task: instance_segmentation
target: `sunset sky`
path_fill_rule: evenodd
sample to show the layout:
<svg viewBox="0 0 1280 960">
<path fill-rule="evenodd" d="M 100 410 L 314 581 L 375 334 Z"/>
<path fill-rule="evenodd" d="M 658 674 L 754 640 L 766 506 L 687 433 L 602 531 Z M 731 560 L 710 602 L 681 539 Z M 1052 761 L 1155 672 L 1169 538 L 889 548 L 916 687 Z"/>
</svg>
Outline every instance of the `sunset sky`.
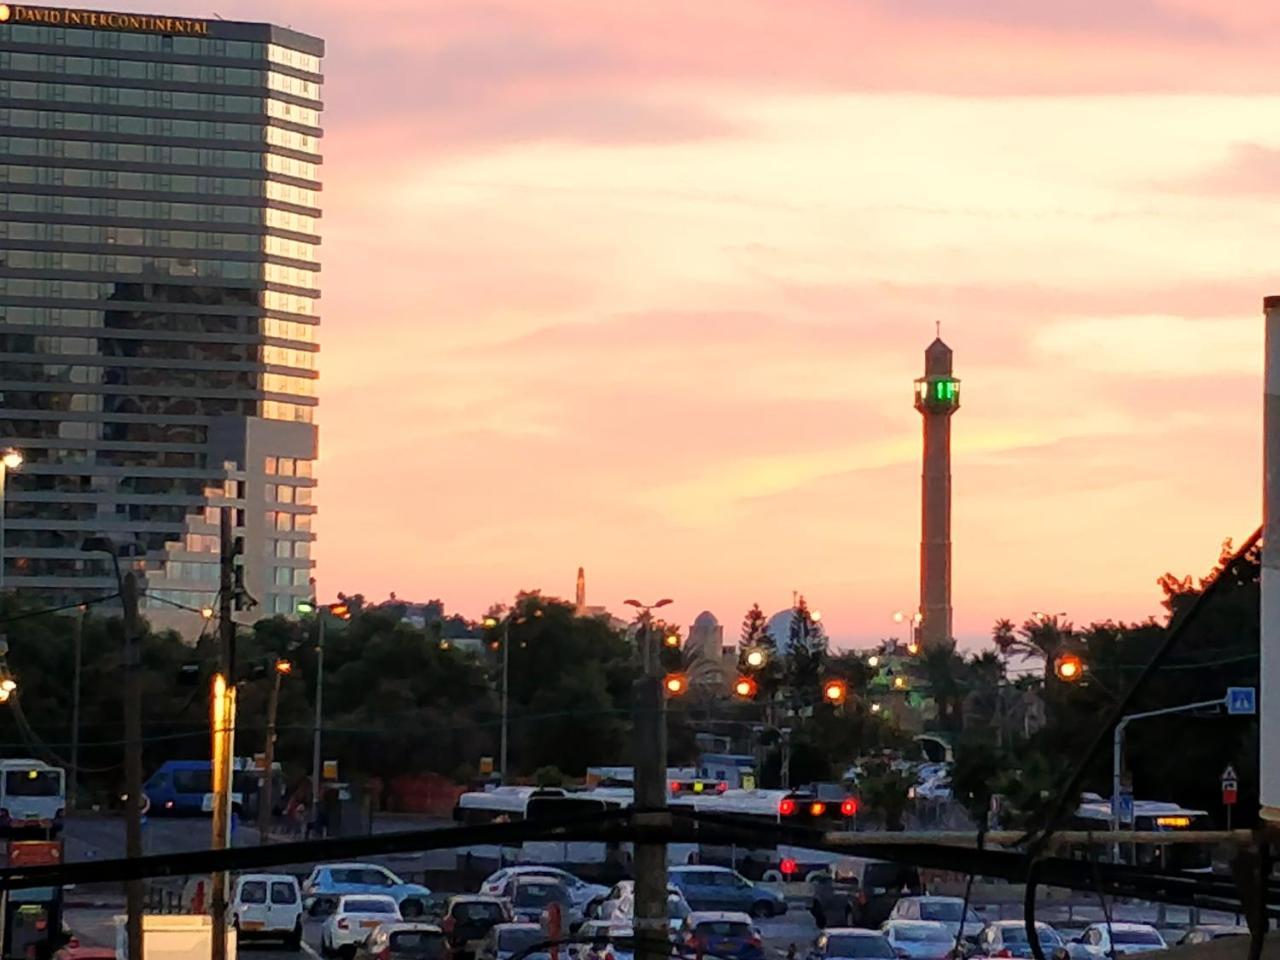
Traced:
<svg viewBox="0 0 1280 960">
<path fill-rule="evenodd" d="M 682 623 L 710 608 L 733 636 L 752 601 L 773 612 L 802 590 L 842 646 L 891 634 L 890 613 L 917 604 L 920 422 L 910 400 L 936 320 L 955 352 L 963 405 L 954 422 L 955 630 L 965 646 L 981 644 L 996 617 L 1063 611 L 1077 621 L 1158 614 L 1160 572 L 1205 572 L 1225 537 L 1245 538 L 1260 521 L 1261 297 L 1279 292 L 1280 189 L 1280 6 L 1249 0 L 489 0 L 480 1 L 176 0 L 124 7 L 279 22 L 327 39 L 319 588 L 443 601 L 469 616 L 525 587 L 570 597 L 578 565 L 587 567 L 589 601 L 619 609 L 625 596 L 676 598 Z"/>
</svg>

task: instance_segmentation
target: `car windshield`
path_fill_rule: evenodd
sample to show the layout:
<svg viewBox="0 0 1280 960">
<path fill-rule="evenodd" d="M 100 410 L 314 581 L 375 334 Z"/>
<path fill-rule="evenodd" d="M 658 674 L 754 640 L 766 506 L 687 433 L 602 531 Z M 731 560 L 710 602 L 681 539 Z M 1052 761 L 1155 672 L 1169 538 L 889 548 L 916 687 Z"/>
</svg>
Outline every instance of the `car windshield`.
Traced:
<svg viewBox="0 0 1280 960">
<path fill-rule="evenodd" d="M 1025 927 L 1020 925 L 1018 926 L 1010 926 L 1001 928 L 1001 938 L 1005 944 L 1024 944 L 1028 943 Z M 1042 945 L 1059 945 L 1063 942 L 1057 932 L 1051 927 L 1037 925 L 1037 935 Z"/>
<path fill-rule="evenodd" d="M 179 770 L 173 772 L 173 780 L 175 791 L 180 794 L 187 794 L 191 793 L 202 794 L 212 792 L 211 773 L 209 769 L 204 770 Z"/>
<path fill-rule="evenodd" d="M 5 793 L 11 796 L 36 797 L 58 796 L 62 791 L 62 782 L 60 774 L 56 771 L 41 771 L 32 769 L 21 771 L 7 771 L 5 777 Z"/>
<path fill-rule="evenodd" d="M 247 881 L 241 884 L 240 893 L 240 901 L 245 904 L 261 904 L 266 902 L 267 894 L 267 884 L 262 881 Z"/>
<path fill-rule="evenodd" d="M 558 883 L 521 883 L 517 888 L 512 902 L 518 906 L 544 906 L 553 902 L 564 901 L 563 889 Z"/>
<path fill-rule="evenodd" d="M 920 904 L 921 918 L 928 921 L 949 922 L 960 922 L 964 903 L 956 901 L 925 901 Z M 964 915 L 966 924 L 972 924 L 981 925 L 981 921 L 976 913 L 971 909 Z"/>
<path fill-rule="evenodd" d="M 365 868 L 344 868 L 331 870 L 331 875 L 334 883 L 367 886 L 388 886 L 391 882 L 387 875 L 377 870 Z"/>
<path fill-rule="evenodd" d="M 702 936 L 709 936 L 733 938 L 745 938 L 750 937 L 751 933 L 750 925 L 746 923 L 733 921 L 703 921 L 696 924 L 696 933 Z"/>
<path fill-rule="evenodd" d="M 487 922 L 498 923 L 504 918 L 504 911 L 500 903 L 485 901 L 465 902 L 456 904 L 453 912 L 456 920 L 463 923 Z"/>
<path fill-rule="evenodd" d="M 373 898 L 354 898 L 345 900 L 342 904 L 342 912 L 347 913 L 392 914 L 397 913 L 397 909 L 393 901 Z"/>
<path fill-rule="evenodd" d="M 1112 931 L 1112 938 L 1115 943 L 1120 944 L 1159 946 L 1162 942 L 1157 932 L 1153 930 L 1137 929 L 1120 929 Z"/>
<path fill-rule="evenodd" d="M 425 960 L 444 960 L 446 953 L 445 939 L 441 934 L 430 931 L 414 930 L 405 930 L 391 933 L 389 940 L 389 945 L 392 952 L 398 954 L 405 954 Z"/>
<path fill-rule="evenodd" d="M 828 939 L 826 955 L 833 958 L 882 958 L 890 960 L 895 957 L 895 952 L 886 939 L 880 936 L 834 936 Z"/>
<path fill-rule="evenodd" d="M 523 950 L 545 939 L 540 929 L 534 928 L 519 928 L 500 931 L 498 949 L 504 953 L 512 953 Z"/>
<path fill-rule="evenodd" d="M 945 927 L 922 926 L 902 926 L 897 928 L 894 935 L 896 940 L 908 943 L 944 942 L 953 941 L 953 936 Z"/>
</svg>

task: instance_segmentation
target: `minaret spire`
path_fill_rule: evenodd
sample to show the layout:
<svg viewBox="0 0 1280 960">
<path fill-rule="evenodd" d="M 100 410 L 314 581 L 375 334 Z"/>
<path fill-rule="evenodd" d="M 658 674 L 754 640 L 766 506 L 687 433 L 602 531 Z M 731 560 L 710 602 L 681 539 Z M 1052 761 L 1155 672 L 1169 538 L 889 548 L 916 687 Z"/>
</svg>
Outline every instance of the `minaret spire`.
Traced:
<svg viewBox="0 0 1280 960">
<path fill-rule="evenodd" d="M 576 590 L 576 605 L 579 612 L 586 607 L 586 598 L 585 575 L 584 568 L 580 566 L 577 573 Z"/>
<path fill-rule="evenodd" d="M 920 563 L 920 642 L 926 647 L 952 641 L 951 570 L 951 490 L 950 445 L 951 416 L 959 407 L 959 381 L 953 375 L 953 353 L 940 337 L 940 324 L 938 320 L 936 339 L 925 350 L 925 375 L 916 381 L 915 407 L 923 417 L 922 533 Z"/>
</svg>

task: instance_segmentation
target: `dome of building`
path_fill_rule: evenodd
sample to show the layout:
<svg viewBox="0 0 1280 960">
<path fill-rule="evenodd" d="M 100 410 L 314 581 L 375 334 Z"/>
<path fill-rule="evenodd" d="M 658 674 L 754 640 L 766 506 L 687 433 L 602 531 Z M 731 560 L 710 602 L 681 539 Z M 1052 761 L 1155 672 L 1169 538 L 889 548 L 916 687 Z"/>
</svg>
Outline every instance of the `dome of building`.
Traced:
<svg viewBox="0 0 1280 960">
<path fill-rule="evenodd" d="M 787 608 L 773 615 L 767 622 L 766 631 L 773 639 L 777 651 L 784 654 L 789 651 L 791 626 L 794 612 L 792 608 Z"/>
<path fill-rule="evenodd" d="M 703 611 L 694 619 L 693 627 L 698 628 L 715 627 L 719 626 L 719 620 L 709 611 Z"/>
</svg>

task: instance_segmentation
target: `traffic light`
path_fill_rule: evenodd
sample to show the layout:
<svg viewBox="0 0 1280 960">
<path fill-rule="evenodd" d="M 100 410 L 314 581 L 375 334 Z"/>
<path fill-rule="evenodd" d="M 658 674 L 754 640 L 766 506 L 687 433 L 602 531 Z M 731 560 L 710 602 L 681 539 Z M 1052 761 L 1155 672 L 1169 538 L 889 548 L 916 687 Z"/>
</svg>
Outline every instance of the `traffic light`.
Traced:
<svg viewBox="0 0 1280 960">
<path fill-rule="evenodd" d="M 758 684 L 752 677 L 742 676 L 737 679 L 734 685 L 734 692 L 737 697 L 744 699 L 754 699 L 758 692 Z"/>
<path fill-rule="evenodd" d="M 664 678 L 663 683 L 663 687 L 668 696 L 680 696 L 686 693 L 688 688 L 688 681 L 687 676 L 682 673 L 668 673 Z"/>
<path fill-rule="evenodd" d="M 1067 653 L 1056 658 L 1054 665 L 1055 673 L 1058 679 L 1066 683 L 1074 683 L 1080 680 L 1084 671 L 1084 665 L 1079 655 Z"/>
<path fill-rule="evenodd" d="M 824 698 L 828 703 L 836 705 L 844 703 L 847 696 L 847 684 L 842 679 L 832 679 L 824 682 L 822 693 Z"/>
</svg>

